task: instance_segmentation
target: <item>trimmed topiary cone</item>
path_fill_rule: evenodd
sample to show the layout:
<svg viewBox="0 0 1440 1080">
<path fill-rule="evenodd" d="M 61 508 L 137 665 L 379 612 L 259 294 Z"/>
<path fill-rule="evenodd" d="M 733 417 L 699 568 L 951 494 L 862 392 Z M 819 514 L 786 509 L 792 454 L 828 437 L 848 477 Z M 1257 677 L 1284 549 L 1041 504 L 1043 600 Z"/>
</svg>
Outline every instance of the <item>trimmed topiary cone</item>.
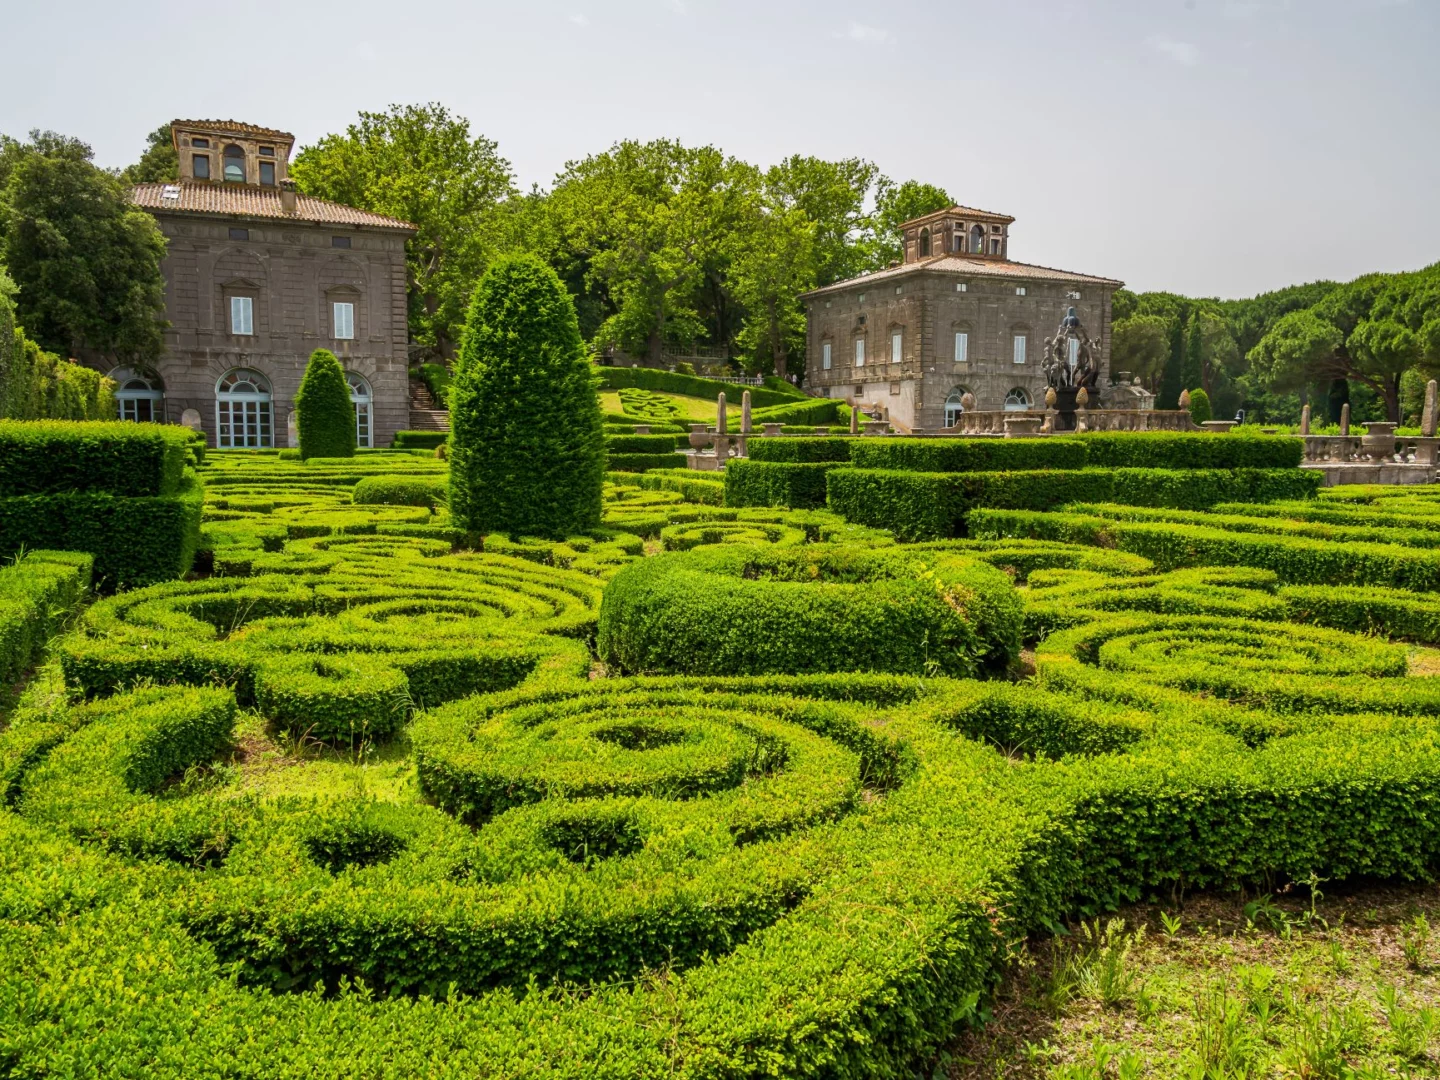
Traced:
<svg viewBox="0 0 1440 1080">
<path fill-rule="evenodd" d="M 450 393 L 450 512 L 455 525 L 477 532 L 561 538 L 594 529 L 600 524 L 605 455 L 601 409 L 571 297 L 553 270 L 535 256 L 519 255 L 498 259 L 480 281 L 468 311 L 464 339 Z"/>
<path fill-rule="evenodd" d="M 352 457 L 356 448 L 356 422 L 349 389 L 342 366 L 333 353 L 325 349 L 317 349 L 312 353 L 295 399 L 301 459 L 316 457 Z"/>
</svg>

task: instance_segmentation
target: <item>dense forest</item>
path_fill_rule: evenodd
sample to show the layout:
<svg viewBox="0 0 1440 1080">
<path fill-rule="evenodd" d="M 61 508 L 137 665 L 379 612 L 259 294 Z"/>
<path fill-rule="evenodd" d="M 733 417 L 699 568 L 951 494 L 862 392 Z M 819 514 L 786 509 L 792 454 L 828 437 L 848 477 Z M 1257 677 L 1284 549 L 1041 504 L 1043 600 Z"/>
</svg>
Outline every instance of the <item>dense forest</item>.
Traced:
<svg viewBox="0 0 1440 1080">
<path fill-rule="evenodd" d="M 953 202 L 944 188 L 920 180 L 895 181 L 865 159 L 826 160 L 795 155 L 765 169 L 709 147 L 688 147 L 672 140 L 628 141 L 568 164 L 547 190 L 521 191 L 498 146 L 437 103 L 360 114 L 355 123 L 296 152 L 290 174 L 307 193 L 412 221 L 419 231 L 408 249 L 412 358 L 417 362 L 454 358 L 468 296 L 485 268 L 501 253 L 536 253 L 556 269 L 577 301 L 582 331 L 597 354 L 616 349 L 652 359 L 702 346 L 729 356 L 747 370 L 796 375 L 803 366 L 804 316 L 799 296 L 809 289 L 887 265 L 900 256 L 900 223 Z M 1113 370 L 1139 378 L 1172 408 L 1183 390 L 1203 388 L 1220 418 L 1244 410 L 1250 420 L 1293 421 L 1306 400 L 1321 419 L 1349 401 L 1356 419 L 1408 419 L 1416 413 L 1425 378 L 1440 367 L 1440 268 L 1297 285 L 1241 301 L 1122 291 L 1115 298 Z M 137 361 L 158 347 L 154 236 L 113 202 L 122 184 L 174 179 L 177 165 L 168 127 L 160 127 L 137 162 L 114 176 L 92 166 L 85 144 L 50 133 L 33 133 L 28 143 L 0 136 L 0 258 L 18 283 L 17 317 L 45 347 L 63 352 L 91 346 Z M 61 205 L 42 187 L 48 175 L 75 190 L 74 206 Z M 98 196 L 107 209 L 102 229 L 86 214 Z M 103 281 L 119 271 L 139 283 L 128 290 Z M 71 227 L 84 242 L 43 245 Z M 70 260 L 60 274 L 46 259 Z"/>
</svg>

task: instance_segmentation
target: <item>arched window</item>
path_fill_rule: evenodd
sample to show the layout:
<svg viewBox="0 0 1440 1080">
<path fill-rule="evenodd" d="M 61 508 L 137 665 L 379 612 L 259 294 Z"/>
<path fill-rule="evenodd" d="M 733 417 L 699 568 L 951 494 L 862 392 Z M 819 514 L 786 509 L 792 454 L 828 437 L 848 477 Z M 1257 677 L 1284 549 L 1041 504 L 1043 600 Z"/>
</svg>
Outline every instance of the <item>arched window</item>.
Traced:
<svg viewBox="0 0 1440 1080">
<path fill-rule="evenodd" d="M 983 228 L 980 224 L 976 224 L 971 228 L 970 235 L 970 243 L 969 247 L 970 253 L 979 254 L 983 254 L 985 250 L 985 236 Z"/>
<path fill-rule="evenodd" d="M 1023 388 L 1015 387 L 1008 392 L 1004 400 L 1004 411 L 1023 411 L 1029 409 L 1031 405 L 1031 400 L 1029 395 Z"/>
<path fill-rule="evenodd" d="M 955 426 L 964 410 L 962 402 L 964 395 L 969 392 L 964 386 L 957 386 L 951 390 L 946 399 L 944 410 L 944 426 L 948 428 Z"/>
<path fill-rule="evenodd" d="M 245 153 L 242 147 L 234 143 L 226 146 L 223 152 L 223 177 L 225 181 L 236 182 L 245 182 L 246 178 L 245 161 Z"/>
<path fill-rule="evenodd" d="M 137 422 L 159 422 L 162 417 L 163 385 L 157 376 L 120 367 L 107 376 L 117 384 L 115 395 L 120 419 Z"/>
<path fill-rule="evenodd" d="M 346 371 L 346 379 L 350 389 L 350 398 L 355 414 L 357 447 L 371 447 L 371 390 L 365 379 L 355 373 Z"/>
<path fill-rule="evenodd" d="M 922 228 L 919 241 L 920 249 L 920 257 L 928 257 L 931 253 L 931 238 L 929 228 Z"/>
<path fill-rule="evenodd" d="M 272 446 L 272 413 L 270 385 L 263 375 L 250 369 L 234 369 L 221 378 L 217 385 L 216 403 L 217 417 L 217 445 L 221 448 L 268 448 Z"/>
</svg>

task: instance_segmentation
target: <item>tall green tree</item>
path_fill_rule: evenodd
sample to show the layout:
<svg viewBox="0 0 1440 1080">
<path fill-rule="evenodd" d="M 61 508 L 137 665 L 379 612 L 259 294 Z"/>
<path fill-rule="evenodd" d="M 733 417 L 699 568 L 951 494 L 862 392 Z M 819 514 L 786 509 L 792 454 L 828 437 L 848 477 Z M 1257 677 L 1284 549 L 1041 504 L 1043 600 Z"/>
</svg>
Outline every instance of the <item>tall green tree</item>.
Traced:
<svg viewBox="0 0 1440 1080">
<path fill-rule="evenodd" d="M 1198 313 L 1191 318 L 1185 341 L 1185 350 L 1180 377 L 1182 389 L 1193 390 L 1201 387 L 1204 367 L 1204 343 Z"/>
<path fill-rule="evenodd" d="M 328 349 L 317 349 L 311 354 L 295 398 L 296 419 L 301 459 L 324 457 L 353 457 L 356 449 L 356 420 L 344 371 L 337 357 Z"/>
<path fill-rule="evenodd" d="M 174 182 L 179 176 L 178 156 L 173 143 L 171 124 L 166 124 L 152 131 L 147 138 L 146 148 L 139 160 L 122 171 L 120 177 L 123 183 L 132 184 Z"/>
<path fill-rule="evenodd" d="M 1115 373 L 1126 372 L 1140 379 L 1153 393 L 1156 389 L 1166 360 L 1170 353 L 1169 326 L 1163 317 L 1155 315 L 1136 315 L 1113 323 L 1110 370 Z"/>
<path fill-rule="evenodd" d="M 730 237 L 743 225 L 755 188 L 754 171 L 712 147 L 688 148 L 667 139 L 648 143 L 622 142 L 607 151 L 567 165 L 550 196 L 551 211 L 563 245 L 585 265 L 585 282 L 603 295 L 610 312 L 595 335 L 596 347 L 616 346 L 659 364 L 668 343 L 693 343 L 710 335 L 700 307 L 707 302 L 712 311 L 731 300 L 722 285 L 729 281 L 725 269 L 734 250 Z M 722 318 L 714 344 L 727 344 L 729 336 Z M 719 296 L 712 286 L 722 282 Z"/>
<path fill-rule="evenodd" d="M 127 189 L 117 178 L 94 166 L 89 145 L 49 132 L 32 132 L 29 144 L 6 138 L 0 144 L 0 237 L 4 262 L 19 289 L 16 305 L 18 320 L 44 349 L 71 357 L 90 349 L 116 363 L 135 365 L 153 362 L 163 350 L 164 281 L 160 268 L 166 244 L 152 216 L 131 203 Z"/>
<path fill-rule="evenodd" d="M 754 370 L 770 369 L 781 378 L 787 377 L 790 356 L 797 353 L 803 355 L 806 325 L 805 313 L 798 296 L 815 285 L 816 265 L 814 236 L 815 224 L 798 206 L 788 206 L 769 190 L 757 200 L 746 228 L 736 233 L 736 248 L 731 271 L 733 294 L 747 312 L 736 342 Z"/>
<path fill-rule="evenodd" d="M 1179 408 L 1179 397 L 1184 388 L 1184 373 L 1186 345 L 1183 318 L 1177 318 L 1170 326 L 1168 355 L 1165 359 L 1157 395 L 1156 407 L 1163 410 L 1174 410 Z"/>
<path fill-rule="evenodd" d="M 812 225 L 810 245 L 816 288 L 856 276 L 869 266 L 863 242 L 874 225 L 867 207 L 882 177 L 875 164 L 855 157 L 834 162 L 796 154 L 765 171 L 765 194 L 773 207 L 800 211 Z"/>
<path fill-rule="evenodd" d="M 954 205 L 953 201 L 944 189 L 927 183 L 911 180 L 896 184 L 887 178 L 880 178 L 869 242 L 869 268 L 873 270 L 882 269 L 892 262 L 903 259 L 903 231 L 901 227 L 905 222 Z"/>
<path fill-rule="evenodd" d="M 595 381 L 579 331 L 574 304 L 555 271 L 534 255 L 522 254 L 498 258 L 480 281 L 468 311 L 464 339 L 450 393 L 450 513 L 455 524 L 474 531 L 562 538 L 599 527 L 605 460 L 602 421 Z"/>
<path fill-rule="evenodd" d="M 1440 264 L 1412 273 L 1367 275 L 1331 291 L 1313 306 L 1282 316 L 1249 354 L 1250 365 L 1275 389 L 1288 389 L 1319 380 L 1343 380 L 1370 388 L 1384 404 L 1386 419 L 1399 423 L 1401 378 L 1409 368 L 1440 369 L 1440 268 Z"/>
<path fill-rule="evenodd" d="M 515 193 L 512 170 L 492 140 L 471 133 L 468 121 L 434 104 L 393 106 L 385 112 L 365 112 L 342 134 L 332 134 L 298 152 L 289 170 L 300 189 L 315 196 L 406 220 L 416 226 L 418 234 L 406 244 L 410 333 L 418 354 L 449 359 L 455 353 L 469 295 L 488 262 L 507 245 L 501 204 Z"/>
</svg>

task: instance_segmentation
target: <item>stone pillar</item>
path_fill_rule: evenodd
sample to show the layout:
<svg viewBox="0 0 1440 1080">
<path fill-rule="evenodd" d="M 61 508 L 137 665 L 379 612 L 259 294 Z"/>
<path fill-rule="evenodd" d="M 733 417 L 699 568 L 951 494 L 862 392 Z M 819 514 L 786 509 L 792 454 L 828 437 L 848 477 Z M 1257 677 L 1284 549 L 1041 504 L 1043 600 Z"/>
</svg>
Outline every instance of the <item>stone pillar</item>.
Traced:
<svg viewBox="0 0 1440 1080">
<path fill-rule="evenodd" d="M 1307 403 L 1302 408 L 1300 427 L 1300 434 L 1307 437 L 1311 432 L 1311 406 Z"/>
<path fill-rule="evenodd" d="M 850 428 L 850 435 L 857 435 L 859 432 L 859 405 L 856 403 L 851 405 Z"/>
<path fill-rule="evenodd" d="M 288 414 L 286 423 L 287 437 L 287 445 L 292 448 L 299 447 L 297 414 L 295 410 L 291 410 Z"/>
<path fill-rule="evenodd" d="M 1437 394 L 1437 381 L 1433 379 L 1427 383 L 1421 422 L 1421 431 L 1422 437 L 1431 438 L 1435 437 L 1437 432 L 1437 423 L 1440 423 L 1440 417 L 1437 417 Z"/>
<path fill-rule="evenodd" d="M 1340 420 L 1340 436 L 1348 436 L 1350 433 L 1350 406 L 1348 402 L 1342 405 Z"/>
<path fill-rule="evenodd" d="M 738 456 L 743 458 L 748 456 L 747 436 L 752 432 L 752 419 L 751 396 L 749 390 L 745 390 L 742 395 L 741 416 L 741 436 L 738 443 Z"/>
<path fill-rule="evenodd" d="M 726 395 L 723 391 L 719 393 L 717 401 L 717 417 L 716 432 L 720 435 L 728 434 L 727 407 Z"/>
</svg>

